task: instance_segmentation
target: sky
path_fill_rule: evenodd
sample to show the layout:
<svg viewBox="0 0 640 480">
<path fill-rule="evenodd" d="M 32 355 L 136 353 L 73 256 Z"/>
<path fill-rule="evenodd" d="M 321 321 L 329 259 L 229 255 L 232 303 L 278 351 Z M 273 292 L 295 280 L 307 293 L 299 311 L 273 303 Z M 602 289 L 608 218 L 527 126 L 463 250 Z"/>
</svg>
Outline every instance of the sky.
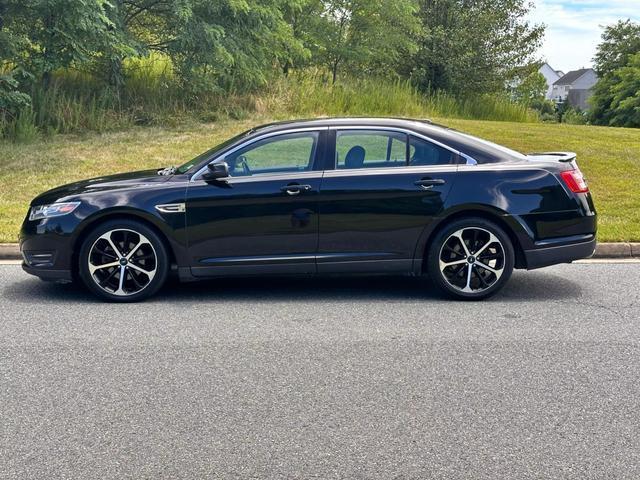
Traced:
<svg viewBox="0 0 640 480">
<path fill-rule="evenodd" d="M 543 23 L 547 26 L 542 48 L 538 53 L 542 60 L 546 60 L 554 69 L 566 72 L 585 67 L 590 67 L 604 26 L 615 22 L 619 19 L 630 19 L 640 22 L 640 0 L 533 0 L 534 6 L 528 17 L 535 23 Z"/>
</svg>

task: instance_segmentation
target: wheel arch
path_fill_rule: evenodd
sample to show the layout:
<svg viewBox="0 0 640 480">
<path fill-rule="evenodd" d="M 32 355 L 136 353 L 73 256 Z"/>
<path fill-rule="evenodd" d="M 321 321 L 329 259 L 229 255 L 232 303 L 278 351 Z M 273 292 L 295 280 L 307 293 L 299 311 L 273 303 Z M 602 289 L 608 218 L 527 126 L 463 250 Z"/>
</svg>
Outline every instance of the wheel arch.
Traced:
<svg viewBox="0 0 640 480">
<path fill-rule="evenodd" d="M 163 243 L 167 251 L 171 265 L 177 264 L 178 255 L 175 247 L 169 239 L 169 236 L 160 222 L 151 215 L 132 209 L 109 209 L 97 213 L 85 219 L 79 228 L 72 242 L 72 252 L 71 267 L 74 278 L 78 277 L 78 259 L 82 243 L 87 237 L 96 227 L 105 222 L 115 220 L 128 220 L 138 222 L 153 230 L 159 237 Z"/>
<path fill-rule="evenodd" d="M 426 228 L 418 243 L 416 250 L 414 269 L 416 273 L 423 274 L 426 270 L 426 260 L 428 251 L 437 234 L 450 223 L 459 219 L 475 217 L 484 219 L 493 222 L 503 229 L 510 239 L 514 249 L 515 257 L 515 268 L 520 269 L 527 268 L 521 237 L 523 236 L 530 237 L 526 225 L 524 225 L 517 219 L 494 207 L 478 206 L 472 206 L 459 209 L 453 210 L 440 217 L 434 222 Z"/>
</svg>

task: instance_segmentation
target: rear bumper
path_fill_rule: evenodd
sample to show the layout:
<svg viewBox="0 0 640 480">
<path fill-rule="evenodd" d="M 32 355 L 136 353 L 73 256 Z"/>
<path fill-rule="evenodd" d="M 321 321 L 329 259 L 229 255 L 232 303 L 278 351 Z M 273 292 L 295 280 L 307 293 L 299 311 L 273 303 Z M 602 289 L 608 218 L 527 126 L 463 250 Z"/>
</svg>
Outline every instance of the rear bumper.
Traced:
<svg viewBox="0 0 640 480">
<path fill-rule="evenodd" d="M 527 269 L 535 269 L 562 263 L 569 263 L 575 260 L 589 258 L 594 254 L 596 246 L 596 240 L 595 235 L 583 235 L 585 236 L 568 237 L 556 239 L 550 241 L 538 242 L 539 248 L 524 251 L 526 261 Z"/>
</svg>

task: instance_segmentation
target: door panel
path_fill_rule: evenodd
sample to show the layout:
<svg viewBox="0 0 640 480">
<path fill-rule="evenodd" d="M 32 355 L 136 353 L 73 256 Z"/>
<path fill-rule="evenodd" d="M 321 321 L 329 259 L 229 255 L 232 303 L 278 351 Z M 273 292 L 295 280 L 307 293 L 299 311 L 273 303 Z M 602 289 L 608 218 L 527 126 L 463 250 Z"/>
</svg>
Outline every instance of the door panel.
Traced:
<svg viewBox="0 0 640 480">
<path fill-rule="evenodd" d="M 346 269 L 390 271 L 410 271 L 418 239 L 423 230 L 442 209 L 444 202 L 454 180 L 456 167 L 440 168 L 408 168 L 398 169 L 381 169 L 377 171 L 340 171 L 326 172 L 322 184 L 320 199 L 320 213 L 321 219 L 318 258 L 318 272 L 342 271 Z M 445 181 L 428 189 L 414 183 L 428 178 Z"/>
<path fill-rule="evenodd" d="M 369 132 L 348 131 L 337 133 L 335 153 L 336 169 L 325 172 L 320 193 L 320 218 L 318 260 L 318 272 L 368 271 L 405 272 L 411 271 L 417 242 L 425 227 L 442 211 L 445 200 L 455 179 L 457 156 L 441 148 L 396 132 Z M 398 141 L 403 141 L 403 149 L 397 146 Z"/>
<path fill-rule="evenodd" d="M 263 273 L 314 273 L 318 238 L 318 195 L 323 172 L 313 170 L 320 137 L 319 132 L 302 132 L 261 139 L 228 153 L 225 158 L 215 161 L 227 161 L 232 176 L 218 181 L 196 180 L 189 185 L 187 192 L 186 217 L 192 272 L 194 276 L 208 276 Z"/>
<path fill-rule="evenodd" d="M 197 182 L 189 186 L 187 196 L 187 226 L 189 234 L 189 247 L 194 275 L 212 275 L 248 272 L 250 266 L 256 266 L 255 273 L 315 273 L 315 258 L 318 236 L 318 213 L 317 200 L 322 172 L 309 172 L 295 175 L 287 174 L 261 179 L 251 178 L 232 178 L 225 184 L 218 182 L 213 183 Z M 292 195 L 282 189 L 293 184 L 308 186 L 304 191 L 296 195 Z"/>
</svg>

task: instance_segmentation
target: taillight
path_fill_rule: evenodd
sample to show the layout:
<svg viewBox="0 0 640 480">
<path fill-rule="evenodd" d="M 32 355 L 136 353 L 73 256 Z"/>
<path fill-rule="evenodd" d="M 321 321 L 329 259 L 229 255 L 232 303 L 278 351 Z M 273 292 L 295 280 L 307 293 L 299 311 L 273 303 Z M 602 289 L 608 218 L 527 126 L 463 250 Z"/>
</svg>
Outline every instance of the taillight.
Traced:
<svg viewBox="0 0 640 480">
<path fill-rule="evenodd" d="M 569 189 L 574 193 L 585 193 L 590 191 L 581 171 L 577 168 L 573 170 L 565 171 L 560 173 L 561 178 Z"/>
</svg>

